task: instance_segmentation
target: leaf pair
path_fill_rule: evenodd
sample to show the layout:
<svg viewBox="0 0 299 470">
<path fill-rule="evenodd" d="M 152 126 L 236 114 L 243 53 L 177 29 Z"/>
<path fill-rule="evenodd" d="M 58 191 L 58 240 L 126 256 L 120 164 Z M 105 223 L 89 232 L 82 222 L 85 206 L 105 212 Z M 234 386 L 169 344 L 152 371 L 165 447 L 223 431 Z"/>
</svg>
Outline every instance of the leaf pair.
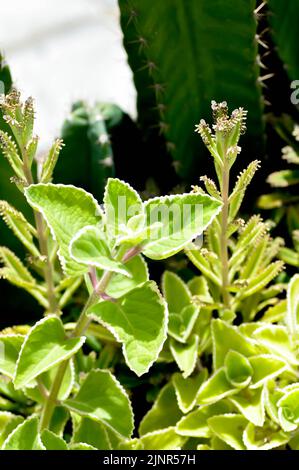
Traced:
<svg viewBox="0 0 299 470">
<path fill-rule="evenodd" d="M 192 302 L 192 295 L 187 285 L 174 273 L 167 271 L 163 274 L 162 283 L 162 290 L 168 304 L 169 312 L 169 321 L 168 332 L 171 338 L 169 344 L 171 352 L 180 369 L 183 373 L 184 377 L 188 377 L 193 372 L 196 362 L 198 354 L 199 337 L 195 334 L 191 334 L 199 314 L 199 307 Z"/>
<path fill-rule="evenodd" d="M 133 416 L 131 406 L 128 398 L 125 392 L 109 371 L 99 370 L 93 370 L 87 376 L 83 382 L 78 392 L 74 397 L 63 402 L 63 405 L 69 410 L 83 417 L 86 417 L 96 422 L 115 433 L 122 439 L 130 438 L 133 428 Z M 38 430 L 38 417 L 31 417 L 23 422 L 13 429 L 4 442 L 2 448 L 4 450 L 67 450 L 67 445 L 63 439 L 49 430 L 45 430 L 40 434 Z M 84 443 L 83 429 L 81 424 L 81 431 L 76 430 L 75 437 L 75 442 L 80 432 Z M 73 447 L 79 449 L 79 443 Z M 90 443 L 85 445 L 90 448 Z M 98 431 L 97 427 L 93 428 Z"/>
<path fill-rule="evenodd" d="M 82 245 L 89 244 L 84 251 L 83 261 L 92 260 L 97 249 L 99 257 L 106 254 L 106 249 L 103 245 L 104 232 L 106 232 L 107 242 L 110 249 L 123 242 L 131 246 L 142 244 L 144 254 L 153 259 L 160 259 L 168 257 L 178 252 L 194 238 L 200 234 L 221 209 L 221 203 L 209 196 L 196 194 L 186 194 L 152 199 L 143 203 L 137 193 L 128 184 L 116 179 L 109 179 L 107 185 L 104 198 L 104 214 L 92 196 L 81 189 L 69 186 L 46 184 L 31 185 L 25 192 L 28 201 L 31 206 L 43 214 L 59 247 L 59 255 L 63 268 L 69 276 L 79 275 L 85 272 L 86 268 L 82 266 Z M 83 239 L 80 248 L 80 262 L 78 263 L 76 255 L 72 257 L 70 250 L 70 245 L 75 235 L 83 228 Z M 90 254 L 89 250 L 98 232 L 91 231 L 88 238 L 84 230 L 86 226 L 98 227 L 103 233 L 102 239 Z M 77 243 L 81 236 L 77 235 Z M 160 228 L 157 233 L 157 223 Z"/>
</svg>

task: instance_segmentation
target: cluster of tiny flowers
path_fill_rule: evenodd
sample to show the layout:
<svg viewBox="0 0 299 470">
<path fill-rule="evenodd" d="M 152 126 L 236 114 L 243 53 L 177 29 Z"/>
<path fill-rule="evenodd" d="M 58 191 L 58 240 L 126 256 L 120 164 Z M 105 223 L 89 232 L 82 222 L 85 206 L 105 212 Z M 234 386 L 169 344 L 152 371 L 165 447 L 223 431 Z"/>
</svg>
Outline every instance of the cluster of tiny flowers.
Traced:
<svg viewBox="0 0 299 470">
<path fill-rule="evenodd" d="M 213 100 L 211 106 L 212 107 L 214 122 L 213 129 L 215 132 L 219 132 L 225 134 L 230 133 L 238 124 L 240 127 L 240 134 L 244 133 L 246 129 L 246 122 L 247 112 L 242 108 L 235 109 L 229 117 L 228 112 L 228 107 L 226 102 L 217 103 Z M 210 127 L 203 118 L 195 128 L 195 131 L 201 135 L 203 141 L 207 146 L 212 144 L 214 136 L 213 135 Z M 235 153 L 239 153 L 239 147 L 231 151 Z"/>
</svg>

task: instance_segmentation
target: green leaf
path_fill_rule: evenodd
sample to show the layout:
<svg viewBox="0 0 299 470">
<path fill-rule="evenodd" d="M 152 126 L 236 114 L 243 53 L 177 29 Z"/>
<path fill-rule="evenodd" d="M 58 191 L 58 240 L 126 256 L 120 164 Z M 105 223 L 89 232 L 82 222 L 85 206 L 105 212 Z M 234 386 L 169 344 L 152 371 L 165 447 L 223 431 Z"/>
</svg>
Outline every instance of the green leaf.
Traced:
<svg viewBox="0 0 299 470">
<path fill-rule="evenodd" d="M 247 424 L 247 420 L 241 415 L 235 414 L 227 414 L 225 415 L 212 417 L 208 419 L 208 424 L 212 432 L 216 434 L 216 436 L 222 440 L 231 447 L 236 450 L 245 450 L 245 448 L 242 437 L 243 436 L 243 432 Z"/>
<path fill-rule="evenodd" d="M 251 256 L 248 256 L 242 268 L 241 275 L 242 279 L 248 280 L 254 277 L 261 267 L 264 260 L 267 255 L 267 251 L 269 246 L 269 241 L 268 237 L 262 237 L 261 241 L 257 243 L 254 250 L 251 254 Z"/>
<path fill-rule="evenodd" d="M 68 450 L 68 448 L 66 442 L 60 437 L 55 434 L 51 431 L 47 429 L 46 429 L 42 432 L 41 437 L 41 439 L 44 446 L 45 446 L 46 450 Z"/>
<path fill-rule="evenodd" d="M 246 287 L 240 293 L 238 297 L 241 300 L 247 298 L 260 291 L 276 277 L 282 270 L 285 264 L 281 261 L 276 261 L 268 265 L 265 269 L 264 269 L 255 277 L 251 279 Z"/>
<path fill-rule="evenodd" d="M 253 375 L 253 370 L 248 359 L 244 356 L 236 351 L 230 350 L 227 354 L 225 358 L 225 370 L 226 376 L 228 380 L 234 387 L 238 387 L 242 388 L 246 387 L 249 383 L 251 379 L 252 373 Z"/>
<path fill-rule="evenodd" d="M 104 425 L 100 423 L 90 419 L 86 417 L 81 417 L 76 414 L 73 418 L 73 432 L 72 443 L 78 443 L 83 442 L 92 446 L 100 450 L 110 450 L 111 446 L 108 434 L 106 429 Z"/>
<path fill-rule="evenodd" d="M 51 181 L 52 180 L 53 172 L 55 168 L 60 152 L 63 146 L 64 145 L 62 140 L 60 139 L 56 139 L 48 153 L 48 154 L 44 162 L 43 162 L 41 175 L 40 180 L 43 183 L 47 183 Z"/>
<path fill-rule="evenodd" d="M 299 435 L 297 432 L 288 442 L 288 446 L 289 446 L 291 450 L 299 450 Z"/>
<path fill-rule="evenodd" d="M 234 220 L 239 210 L 243 200 L 247 188 L 259 167 L 260 163 L 257 159 L 256 161 L 251 162 L 247 168 L 241 172 L 238 178 L 232 193 L 228 200 L 230 204 L 229 209 L 230 220 Z"/>
<path fill-rule="evenodd" d="M 168 428 L 152 432 L 142 436 L 140 439 L 144 450 L 181 450 L 184 443 L 186 439 L 177 434 L 174 427 L 170 427 Z"/>
<path fill-rule="evenodd" d="M 17 426 L 7 438 L 3 444 L 2 450 L 45 450 L 45 446 L 44 446 L 38 433 L 38 417 L 31 417 L 23 422 Z"/>
<path fill-rule="evenodd" d="M 225 397 L 238 393 L 238 389 L 237 389 L 227 380 L 226 375 L 224 368 L 221 368 L 216 372 L 205 382 L 204 382 L 199 391 L 197 397 L 197 405 L 203 405 L 212 404 L 220 400 Z"/>
<path fill-rule="evenodd" d="M 185 251 L 187 256 L 194 265 L 194 266 L 200 270 L 205 277 L 213 282 L 217 286 L 221 287 L 221 279 L 214 273 L 210 264 L 208 260 L 203 256 L 198 247 L 197 247 L 193 244 L 191 244 L 186 247 Z"/>
<path fill-rule="evenodd" d="M 252 355 L 256 353 L 256 349 L 254 345 L 251 340 L 247 338 L 240 333 L 237 328 L 228 324 L 220 319 L 212 320 L 212 329 L 213 351 L 213 361 L 215 369 L 216 369 L 224 365 L 225 358 L 227 353 L 232 349 L 238 352 L 246 357 L 250 357 Z"/>
<path fill-rule="evenodd" d="M 294 337 L 297 333 L 297 329 L 299 314 L 299 273 L 298 275 L 293 276 L 288 285 L 287 298 L 287 323 L 290 334 Z"/>
<path fill-rule="evenodd" d="M 0 260 L 4 265 L 4 267 L 0 268 L 0 277 L 7 280 L 12 284 L 24 289 L 37 299 L 40 304 L 46 309 L 48 309 L 48 302 L 46 298 L 46 290 L 43 285 L 38 284 L 29 271 L 22 262 L 9 248 L 5 247 L 0 247 Z"/>
<path fill-rule="evenodd" d="M 288 187 L 290 186 L 297 185 L 299 182 L 299 170 L 283 170 L 272 173 L 268 176 L 267 181 L 271 186 L 277 188 L 277 187 L 282 188 Z"/>
<path fill-rule="evenodd" d="M 253 371 L 252 379 L 250 387 L 253 389 L 261 387 L 265 382 L 272 378 L 275 378 L 287 369 L 287 365 L 285 361 L 273 356 L 264 354 L 265 355 L 260 355 L 249 358 L 249 361 L 252 367 Z"/>
<path fill-rule="evenodd" d="M 227 412 L 229 408 L 224 402 L 220 402 L 213 405 L 201 407 L 198 409 L 181 418 L 181 419 L 177 424 L 176 429 L 177 433 L 184 436 L 202 438 L 210 438 L 212 435 L 210 428 L 207 421 L 210 417 Z"/>
<path fill-rule="evenodd" d="M 57 316 L 49 315 L 36 323 L 31 329 L 25 339 L 20 352 L 16 367 L 14 382 L 16 389 L 20 389 L 30 383 L 39 375 L 73 356 L 81 347 L 85 340 L 85 337 L 67 339 L 65 333 L 63 325 L 61 321 Z"/>
<path fill-rule="evenodd" d="M 211 416 L 209 413 L 208 407 L 203 407 L 192 412 L 182 418 L 177 424 L 176 428 L 176 432 L 180 435 L 191 437 L 204 438 L 211 438 L 211 432 L 207 423 L 207 419 Z"/>
<path fill-rule="evenodd" d="M 50 184 L 40 184 L 28 186 L 25 191 L 25 195 L 30 205 L 35 209 L 41 212 L 47 222 L 52 234 L 53 238 L 57 241 L 59 248 L 58 254 L 63 268 L 66 274 L 70 276 L 78 276 L 84 273 L 86 268 L 72 259 L 69 252 L 69 245 L 75 234 L 85 226 L 96 226 L 101 222 L 102 216 L 102 211 L 93 196 L 82 189 L 73 186 L 59 185 L 54 185 Z"/>
<path fill-rule="evenodd" d="M 24 341 L 24 335 L 16 335 L 12 334 L 10 335 L 0 336 L 0 372 L 9 377 L 13 379 L 15 371 L 17 361 L 21 347 Z"/>
<path fill-rule="evenodd" d="M 28 400 L 25 394 L 20 390 L 16 390 L 12 382 L 7 376 L 0 374 L 0 395 L 11 401 L 11 407 L 7 408 L 3 407 L 8 411 L 19 411 L 19 407 L 28 406 Z"/>
<path fill-rule="evenodd" d="M 169 335 L 176 339 L 178 341 L 182 343 L 186 343 L 192 331 L 198 317 L 199 311 L 199 307 L 195 305 L 191 304 L 187 306 L 178 314 L 170 312 L 169 315 L 169 322 L 168 331 Z"/>
<path fill-rule="evenodd" d="M 193 409 L 196 403 L 197 394 L 201 385 L 207 378 L 207 369 L 203 369 L 200 373 L 196 374 L 195 377 L 186 378 L 185 379 L 181 373 L 175 373 L 172 378 L 172 381 L 175 391 L 179 407 L 183 413 L 187 413 Z"/>
<path fill-rule="evenodd" d="M 281 325 L 267 325 L 259 327 L 254 333 L 253 336 L 260 344 L 266 348 L 268 352 L 275 355 L 280 357 L 284 360 L 286 360 L 292 365 L 298 365 L 298 360 L 295 353 L 287 328 Z"/>
<path fill-rule="evenodd" d="M 157 288 L 155 283 L 149 281 L 143 285 L 132 290 L 115 302 L 107 301 L 101 302 L 91 307 L 88 312 L 92 319 L 101 323 L 109 329 L 114 335 L 117 340 L 123 344 L 123 352 L 128 366 L 139 376 L 147 372 L 152 364 L 157 359 L 166 338 L 167 326 L 167 310 L 166 305 Z"/>
<path fill-rule="evenodd" d="M 16 210 L 15 208 L 6 201 L 0 201 L 0 212 L 1 216 L 8 227 L 12 230 L 15 235 L 23 244 L 29 251 L 33 256 L 39 257 L 41 255 L 33 242 L 33 236 L 36 235 L 36 231 L 34 227 L 29 223 L 21 212 Z"/>
<path fill-rule="evenodd" d="M 24 288 L 28 286 L 32 287 L 36 285 L 36 281 L 35 280 L 19 258 L 9 249 L 6 247 L 0 247 L 0 259 L 1 263 L 3 263 L 5 267 L 1 269 L 1 277 L 6 278 L 11 282 Z"/>
<path fill-rule="evenodd" d="M 281 397 L 285 395 L 282 389 L 278 389 L 274 380 L 270 380 L 264 387 L 264 394 L 265 408 L 269 417 L 270 417 L 272 421 L 280 426 L 280 423 L 278 415 L 278 408 L 277 404 Z"/>
<path fill-rule="evenodd" d="M 69 450 L 78 451 L 84 451 L 97 450 L 96 448 L 88 444 L 84 443 L 75 443 L 73 444 L 69 444 Z"/>
<path fill-rule="evenodd" d="M 194 276 L 188 283 L 188 287 L 190 291 L 193 296 L 199 296 L 206 299 L 210 302 L 213 300 L 210 294 L 209 287 L 207 279 L 203 276 Z"/>
<path fill-rule="evenodd" d="M 124 441 L 123 437 L 119 435 L 120 434 L 116 432 L 111 429 L 112 428 L 107 427 L 105 428 L 111 445 L 111 449 L 118 449 L 120 443 Z"/>
<path fill-rule="evenodd" d="M 250 450 L 270 450 L 282 446 L 288 442 L 289 436 L 280 430 L 278 431 L 273 430 L 270 426 L 264 426 L 264 428 L 259 427 L 255 427 L 251 422 L 246 427 L 243 435 L 243 439 L 247 449 Z"/>
<path fill-rule="evenodd" d="M 58 400 L 64 400 L 68 398 L 71 392 L 74 385 L 75 377 L 75 370 L 73 361 L 72 360 L 68 362 L 67 368 L 62 381 L 58 395 Z M 55 366 L 42 374 L 38 377 L 40 383 L 45 386 L 47 390 L 50 390 L 51 386 L 56 375 L 58 370 L 59 366 Z M 31 399 L 39 403 L 44 404 L 45 398 L 41 393 L 40 389 L 38 385 L 34 386 L 33 387 L 31 382 L 28 387 L 23 392 Z"/>
<path fill-rule="evenodd" d="M 189 377 L 192 373 L 196 365 L 196 361 L 198 356 L 198 351 L 199 339 L 198 335 L 192 335 L 186 344 L 180 343 L 172 339 L 170 341 L 170 349 L 173 356 L 180 369 L 183 373 L 183 377 L 185 378 Z"/>
<path fill-rule="evenodd" d="M 9 163 L 12 169 L 14 174 L 19 178 L 24 180 L 24 176 L 23 165 L 15 140 L 6 132 L 5 133 L 1 128 L 0 133 L 0 142 L 1 152 L 6 159 Z"/>
<path fill-rule="evenodd" d="M 135 190 L 128 184 L 116 178 L 109 178 L 105 189 L 104 200 L 104 206 L 108 231 L 108 233 L 114 238 L 127 232 L 128 224 L 131 218 L 139 215 L 143 215 L 143 206 L 141 198 Z M 144 223 L 144 217 L 140 219 L 141 225 Z"/>
<path fill-rule="evenodd" d="M 257 426 L 263 426 L 265 418 L 264 395 L 264 391 L 263 387 L 258 388 L 260 389 L 252 390 L 247 389 L 240 392 L 240 393 L 229 398 L 229 401 L 235 405 L 238 410 L 246 419 L 252 423 Z"/>
<path fill-rule="evenodd" d="M 298 202 L 299 198 L 298 196 L 291 196 L 290 194 L 281 192 L 274 192 L 276 193 L 267 194 L 260 196 L 257 202 L 257 206 L 261 209 L 265 210 L 276 209 L 281 209 L 287 204 L 294 202 L 294 203 Z"/>
<path fill-rule="evenodd" d="M 165 271 L 162 278 L 162 290 L 168 305 L 169 313 L 169 318 L 168 333 L 178 341 L 185 343 L 190 335 L 197 318 L 199 312 L 199 308 L 192 304 L 192 296 L 186 284 L 175 274 L 169 271 Z"/>
<path fill-rule="evenodd" d="M 125 438 L 129 438 L 133 430 L 133 416 L 131 406 L 127 395 L 119 383 L 109 371 L 101 370 L 92 370 L 87 376 L 81 386 L 77 394 L 72 398 L 65 401 L 64 404 L 69 410 L 94 420 L 107 426 Z"/>
<path fill-rule="evenodd" d="M 119 274 L 114 274 L 110 281 L 108 286 L 105 292 L 113 298 L 118 298 L 123 296 L 133 289 L 143 284 L 149 280 L 149 274 L 146 262 L 142 256 L 138 255 L 129 260 L 125 265 L 127 272 L 130 276 L 130 277 Z"/>
<path fill-rule="evenodd" d="M 168 305 L 168 309 L 170 313 L 179 313 L 186 307 L 190 305 L 191 301 L 191 294 L 187 286 L 179 276 L 174 273 L 169 271 L 164 271 L 162 278 L 162 291 Z"/>
<path fill-rule="evenodd" d="M 118 450 L 129 450 L 133 451 L 140 450 L 144 450 L 144 447 L 140 439 L 135 438 L 130 440 L 124 441 L 121 442 L 118 447 Z"/>
<path fill-rule="evenodd" d="M 299 422 L 299 387 L 291 390 L 287 393 L 284 394 L 277 404 L 278 408 L 278 415 L 281 426 L 283 430 L 288 432 L 293 431 L 298 428 Z"/>
<path fill-rule="evenodd" d="M 234 449 L 216 436 L 214 435 L 211 439 L 211 450 L 218 450 L 225 451 L 229 450 L 230 451 Z"/>
<path fill-rule="evenodd" d="M 140 424 L 139 428 L 139 432 L 140 436 L 153 432 L 157 430 L 167 428 L 171 426 L 175 426 L 177 422 L 181 417 L 183 415 L 178 406 L 178 405 L 174 388 L 172 384 L 168 382 L 161 390 L 153 406 L 147 413 L 143 418 Z"/>
<path fill-rule="evenodd" d="M 71 240 L 69 250 L 72 258 L 79 264 L 86 265 L 86 271 L 92 266 L 100 269 L 119 273 L 129 277 L 130 275 L 123 264 L 113 259 L 107 243 L 105 239 L 103 231 L 94 226 L 86 226 L 77 233 Z"/>
<path fill-rule="evenodd" d="M 148 257 L 152 259 L 165 259 L 177 253 L 185 247 L 194 239 L 203 233 L 203 232 L 221 210 L 222 204 L 217 200 L 206 195 L 189 193 L 191 194 L 181 194 L 154 198 L 145 202 L 145 206 L 147 225 L 151 226 L 157 222 L 161 222 L 161 227 L 145 245 L 142 252 Z"/>
<path fill-rule="evenodd" d="M 5 411 L 0 411 L 0 450 L 5 440 L 18 425 L 24 421 L 24 417 Z"/>
<path fill-rule="evenodd" d="M 285 247 L 281 247 L 279 251 L 279 258 L 285 263 L 298 268 L 299 266 L 299 253 L 289 248 Z"/>
<path fill-rule="evenodd" d="M 281 321 L 286 317 L 287 308 L 287 304 L 286 300 L 281 300 L 272 307 L 268 308 L 264 314 L 262 318 L 262 321 L 272 323 L 276 322 Z"/>
<path fill-rule="evenodd" d="M 211 450 L 211 448 L 206 444 L 198 444 L 196 448 L 196 450 L 201 451 Z"/>
</svg>

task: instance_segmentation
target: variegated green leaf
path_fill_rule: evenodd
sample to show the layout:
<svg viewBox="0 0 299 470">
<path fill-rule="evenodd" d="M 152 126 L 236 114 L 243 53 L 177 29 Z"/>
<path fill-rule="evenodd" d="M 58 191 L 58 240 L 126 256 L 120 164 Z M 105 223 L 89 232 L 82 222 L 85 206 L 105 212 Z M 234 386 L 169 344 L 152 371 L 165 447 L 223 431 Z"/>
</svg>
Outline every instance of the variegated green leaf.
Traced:
<svg viewBox="0 0 299 470">
<path fill-rule="evenodd" d="M 123 344 L 123 352 L 128 366 L 139 376 L 148 371 L 153 362 L 157 359 L 166 338 L 167 326 L 167 308 L 165 302 L 159 292 L 155 283 L 149 281 L 143 285 L 132 290 L 122 297 L 113 302 L 109 301 L 100 302 L 92 307 L 88 311 L 90 318 L 101 323 L 111 331 L 119 342 Z"/>
<path fill-rule="evenodd" d="M 185 247 L 194 239 L 203 233 L 203 232 L 221 210 L 222 204 L 217 200 L 206 195 L 189 193 L 163 197 L 159 197 L 146 201 L 144 205 L 146 213 L 147 225 L 152 226 L 157 222 L 161 222 L 161 227 L 158 232 L 154 231 L 152 239 L 148 240 L 143 249 L 143 253 L 148 257 L 152 259 L 165 259 L 177 253 Z"/>
<path fill-rule="evenodd" d="M 124 264 L 113 259 L 103 231 L 97 227 L 93 226 L 86 226 L 77 233 L 72 239 L 70 243 L 69 250 L 71 257 L 79 264 L 86 265 L 86 272 L 92 266 L 102 270 L 105 270 L 121 274 L 130 277 L 130 273 L 126 269 Z"/>
<path fill-rule="evenodd" d="M 181 417 L 182 413 L 178 406 L 178 405 L 174 388 L 172 384 L 168 382 L 161 390 L 153 406 L 143 418 L 140 424 L 139 431 L 140 435 L 142 436 L 149 433 L 172 426 L 175 426 L 177 422 Z"/>
<path fill-rule="evenodd" d="M 81 347 L 86 337 L 66 339 L 65 332 L 62 322 L 57 316 L 49 315 L 36 323 L 30 330 L 23 343 L 17 362 L 14 379 L 14 384 L 17 390 L 30 383 L 41 374 L 73 356 Z"/>
<path fill-rule="evenodd" d="M 25 191 L 26 198 L 31 206 L 42 213 L 50 229 L 54 239 L 57 241 L 59 248 L 58 254 L 63 268 L 67 275 L 72 276 L 78 276 L 85 272 L 86 268 L 72 259 L 69 252 L 69 246 L 72 239 L 77 232 L 86 226 L 95 226 L 101 223 L 102 217 L 102 211 L 93 196 L 82 189 L 69 185 L 54 185 L 49 183 L 45 184 L 30 185 Z"/>
<path fill-rule="evenodd" d="M 44 450 L 46 449 L 41 440 L 41 438 L 38 432 L 38 417 L 31 417 L 20 424 L 15 428 L 7 438 L 3 444 L 2 450 Z"/>
<path fill-rule="evenodd" d="M 241 415 L 235 414 L 226 414 L 224 415 L 216 416 L 209 418 L 208 423 L 209 427 L 213 433 L 231 447 L 236 450 L 245 450 L 245 446 L 243 442 L 243 433 L 246 427 L 248 421 Z"/>
<path fill-rule="evenodd" d="M 199 339 L 198 335 L 193 334 L 185 344 L 183 344 L 173 339 L 170 340 L 170 349 L 173 356 L 179 368 L 182 371 L 184 379 L 190 376 L 194 370 L 196 363 L 198 355 L 198 351 Z"/>
<path fill-rule="evenodd" d="M 65 401 L 64 404 L 68 409 L 80 415 L 91 419 L 103 424 L 125 438 L 129 438 L 133 430 L 133 416 L 131 407 L 128 396 L 117 380 L 109 371 L 103 370 L 92 370 L 86 377 L 77 394 L 72 398 Z"/>
<path fill-rule="evenodd" d="M 24 336 L 13 334 L 8 335 L 0 335 L 0 372 L 9 377 L 13 379 L 15 371 L 17 361 L 22 345 L 24 341 Z"/>
<path fill-rule="evenodd" d="M 175 391 L 179 407 L 183 413 L 187 413 L 193 409 L 196 403 L 197 395 L 201 385 L 207 378 L 208 373 L 207 369 L 203 369 L 200 373 L 196 374 L 194 377 L 184 378 L 181 373 L 175 373 L 172 378 L 172 381 Z"/>
<path fill-rule="evenodd" d="M 291 280 L 288 286 L 287 297 L 287 323 L 290 333 L 294 338 L 297 333 L 297 329 L 299 316 L 299 274 L 296 274 Z"/>
</svg>

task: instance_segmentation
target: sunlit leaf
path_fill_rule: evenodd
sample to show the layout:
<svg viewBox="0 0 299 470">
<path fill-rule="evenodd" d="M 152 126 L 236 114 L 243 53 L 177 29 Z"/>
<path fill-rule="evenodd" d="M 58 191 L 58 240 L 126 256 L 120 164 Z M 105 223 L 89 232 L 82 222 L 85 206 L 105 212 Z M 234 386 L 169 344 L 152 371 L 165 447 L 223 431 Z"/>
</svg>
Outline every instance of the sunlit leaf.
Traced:
<svg viewBox="0 0 299 470">
<path fill-rule="evenodd" d="M 133 428 L 133 418 L 131 406 L 127 395 L 119 383 L 109 371 L 101 370 L 92 370 L 87 376 L 81 386 L 77 394 L 72 398 L 65 401 L 64 404 L 68 409 L 82 416 L 92 419 L 109 427 L 125 438 L 130 438 Z"/>
<path fill-rule="evenodd" d="M 74 353 L 80 349 L 86 337 L 66 339 L 64 328 L 62 322 L 57 316 L 49 315 L 36 323 L 31 329 L 25 339 L 21 349 L 17 363 L 14 380 L 14 384 L 17 389 L 21 388 L 33 381 L 36 377 L 74 355 Z"/>
</svg>

